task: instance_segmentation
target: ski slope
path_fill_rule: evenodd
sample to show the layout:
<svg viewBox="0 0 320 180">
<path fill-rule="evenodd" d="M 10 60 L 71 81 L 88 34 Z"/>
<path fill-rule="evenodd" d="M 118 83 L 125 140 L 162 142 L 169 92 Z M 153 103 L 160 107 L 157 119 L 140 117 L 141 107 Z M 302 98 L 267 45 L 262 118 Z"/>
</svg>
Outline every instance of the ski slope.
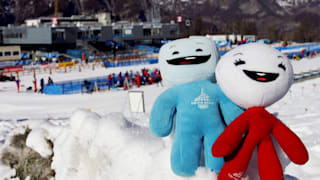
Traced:
<svg viewBox="0 0 320 180">
<path fill-rule="evenodd" d="M 216 180 L 216 174 L 204 168 L 199 168 L 195 177 L 187 178 L 179 177 L 173 174 L 170 168 L 170 154 L 172 139 L 169 137 L 160 139 L 151 136 L 148 129 L 149 114 L 155 99 L 167 88 L 152 85 L 130 90 L 143 90 L 145 99 L 146 113 L 130 113 L 129 108 L 128 91 L 108 91 L 89 94 L 55 95 L 46 95 L 29 92 L 16 93 L 16 86 L 14 82 L 2 82 L 0 86 L 0 146 L 5 147 L 8 143 L 8 138 L 13 134 L 23 131 L 23 127 L 28 127 L 33 130 L 28 138 L 28 145 L 44 156 L 54 152 L 52 167 L 55 171 L 57 180 L 101 179 L 124 180 L 161 180 L 165 179 L 176 180 Z M 297 134 L 305 144 L 309 152 L 310 159 L 307 164 L 300 166 L 291 163 L 285 168 L 286 179 L 313 180 L 320 180 L 320 78 L 294 84 L 284 98 L 268 108 L 271 113 L 275 114 Z M 81 73 L 76 71 L 68 73 L 54 73 L 50 75 L 54 81 L 86 78 L 105 75 L 109 73 L 130 70 L 136 71 L 145 67 L 151 69 L 157 67 L 157 65 L 116 68 L 112 69 L 96 68 L 94 72 L 90 69 L 83 70 Z M 295 73 L 305 72 L 320 69 L 320 56 L 312 59 L 304 59 L 292 63 Z M 0 180 L 13 175 L 14 171 L 1 164 L 0 169 Z M 32 75 L 21 76 L 22 89 L 32 85 Z M 54 141 L 54 149 L 50 151 L 41 138 L 46 138 Z M 48 74 L 38 74 L 37 79 L 43 78 L 47 79 Z"/>
</svg>

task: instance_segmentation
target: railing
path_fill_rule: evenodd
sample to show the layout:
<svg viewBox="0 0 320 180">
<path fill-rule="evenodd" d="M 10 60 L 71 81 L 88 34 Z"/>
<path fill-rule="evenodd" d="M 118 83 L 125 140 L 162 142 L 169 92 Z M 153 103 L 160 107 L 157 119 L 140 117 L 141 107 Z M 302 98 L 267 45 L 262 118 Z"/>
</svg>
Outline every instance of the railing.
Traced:
<svg viewBox="0 0 320 180">
<path fill-rule="evenodd" d="M 313 71 L 298 73 L 300 74 L 294 74 L 294 82 L 296 82 L 294 83 L 303 81 L 316 78 L 320 77 L 320 70 L 311 70 Z"/>
<path fill-rule="evenodd" d="M 280 51 L 284 54 L 290 59 L 298 59 L 298 60 L 304 57 L 318 55 L 316 54 L 320 53 L 320 44 L 315 44 L 315 43 L 313 44 L 304 44 L 292 46 L 282 47 L 273 47 L 276 49 Z M 220 51 L 220 55 L 222 56 L 230 50 L 230 49 L 226 50 L 222 50 Z"/>
<path fill-rule="evenodd" d="M 117 61 L 111 62 L 107 60 L 104 60 L 105 66 L 108 67 L 115 67 L 128 66 L 132 66 L 146 64 L 156 64 L 158 63 L 158 59 L 150 58 L 149 59 L 143 60 L 133 60 L 121 61 Z"/>
<path fill-rule="evenodd" d="M 61 82 L 49 85 L 44 86 L 43 93 L 46 94 L 54 95 L 71 94 L 84 93 L 88 93 L 102 91 L 107 90 L 109 87 L 107 75 L 102 77 L 92 78 L 77 80 Z M 294 74 L 294 83 L 316 78 L 320 77 L 320 70 L 312 70 L 312 71 L 300 73 L 298 74 Z M 113 89 L 116 89 L 113 84 L 109 86 Z"/>
<path fill-rule="evenodd" d="M 55 95 L 69 94 L 86 93 L 90 93 L 96 91 L 107 90 L 108 88 L 108 81 L 107 77 L 100 77 L 96 78 L 90 78 L 81 80 L 77 80 L 62 82 L 52 84 L 48 85 L 45 85 L 43 91 L 44 94 L 50 94 L 52 95 L 57 94 Z"/>
</svg>

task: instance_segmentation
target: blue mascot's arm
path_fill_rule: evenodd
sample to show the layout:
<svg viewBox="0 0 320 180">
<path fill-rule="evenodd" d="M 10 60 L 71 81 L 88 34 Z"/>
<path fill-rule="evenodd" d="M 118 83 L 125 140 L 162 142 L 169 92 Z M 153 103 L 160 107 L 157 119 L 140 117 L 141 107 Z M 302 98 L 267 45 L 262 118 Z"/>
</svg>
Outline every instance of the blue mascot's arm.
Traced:
<svg viewBox="0 0 320 180">
<path fill-rule="evenodd" d="M 172 129 L 173 124 L 173 120 L 176 110 L 176 97 L 174 96 L 173 89 L 171 88 L 164 92 L 158 97 L 153 106 L 151 112 L 149 124 L 150 130 L 153 135 L 157 137 L 161 137 L 168 136 L 170 133 Z"/>
<path fill-rule="evenodd" d="M 244 110 L 235 104 L 227 97 L 221 91 L 220 100 L 219 104 L 224 120 L 228 126 L 235 118 L 236 118 L 241 114 L 245 111 Z"/>
</svg>

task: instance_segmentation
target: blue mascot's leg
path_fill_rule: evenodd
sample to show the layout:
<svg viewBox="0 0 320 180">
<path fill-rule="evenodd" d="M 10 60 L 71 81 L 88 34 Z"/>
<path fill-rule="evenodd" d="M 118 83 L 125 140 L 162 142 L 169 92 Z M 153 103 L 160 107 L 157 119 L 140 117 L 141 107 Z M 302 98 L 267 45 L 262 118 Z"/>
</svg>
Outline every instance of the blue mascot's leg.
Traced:
<svg viewBox="0 0 320 180">
<path fill-rule="evenodd" d="M 224 163 L 224 159 L 222 158 L 217 158 L 212 155 L 211 149 L 213 144 L 218 137 L 219 135 L 219 133 L 214 134 L 208 135 L 204 137 L 204 147 L 205 165 L 206 167 L 216 172 L 217 173 L 219 173 Z"/>
<path fill-rule="evenodd" d="M 174 173 L 180 176 L 191 176 L 195 174 L 195 172 L 200 165 L 201 150 L 202 142 L 202 138 L 200 135 L 186 134 L 175 134 L 174 139 L 171 155 L 171 166 Z"/>
</svg>

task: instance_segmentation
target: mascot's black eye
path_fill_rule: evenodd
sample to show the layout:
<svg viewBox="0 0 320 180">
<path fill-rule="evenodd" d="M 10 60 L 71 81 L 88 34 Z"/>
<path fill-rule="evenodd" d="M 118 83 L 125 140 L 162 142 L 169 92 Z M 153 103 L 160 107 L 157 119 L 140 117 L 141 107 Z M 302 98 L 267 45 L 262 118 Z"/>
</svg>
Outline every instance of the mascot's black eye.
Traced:
<svg viewBox="0 0 320 180">
<path fill-rule="evenodd" d="M 244 63 L 246 62 L 240 59 L 238 59 L 234 62 L 235 66 L 246 64 Z"/>
<path fill-rule="evenodd" d="M 178 51 L 174 51 L 172 54 L 172 55 L 176 55 L 180 53 Z"/>
<path fill-rule="evenodd" d="M 284 64 L 281 63 L 277 66 L 280 68 L 284 70 L 285 72 L 286 70 L 286 68 Z"/>
<path fill-rule="evenodd" d="M 199 48 L 200 49 L 196 49 L 196 52 L 202 52 L 203 50 Z"/>
</svg>

